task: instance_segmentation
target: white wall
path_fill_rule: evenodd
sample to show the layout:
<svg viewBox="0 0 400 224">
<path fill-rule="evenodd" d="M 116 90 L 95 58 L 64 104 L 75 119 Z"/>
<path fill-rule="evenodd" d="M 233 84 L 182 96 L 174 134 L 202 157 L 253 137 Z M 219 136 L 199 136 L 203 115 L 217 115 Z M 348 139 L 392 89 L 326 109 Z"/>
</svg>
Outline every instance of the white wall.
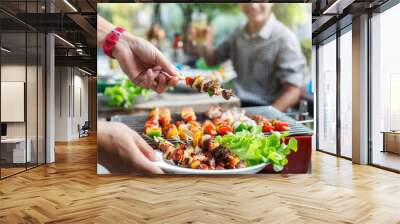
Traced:
<svg viewBox="0 0 400 224">
<path fill-rule="evenodd" d="M 74 84 L 74 90 L 73 94 L 75 94 L 73 97 L 75 101 L 74 100 L 75 105 L 73 109 L 76 112 L 72 114 L 74 115 L 72 122 L 72 134 L 73 136 L 77 136 L 79 135 L 78 130 L 77 128 L 78 124 L 83 125 L 85 121 L 88 121 L 88 78 L 80 75 L 83 74 L 79 72 L 79 75 L 76 75 L 77 70 L 75 70 L 74 81 L 73 86 Z"/>
<path fill-rule="evenodd" d="M 69 68 L 65 67 L 56 67 L 55 70 L 55 141 L 64 141 L 68 140 L 69 126 L 68 122 L 69 112 L 68 110 L 69 106 L 68 102 L 69 98 L 68 94 L 69 90 L 70 77 L 68 75 Z"/>
<path fill-rule="evenodd" d="M 26 107 L 22 106 L 20 109 L 22 113 L 26 112 L 27 120 L 20 122 L 5 122 L 7 125 L 7 138 L 25 138 L 25 134 L 29 140 L 30 139 L 32 154 L 32 161 L 35 162 L 37 157 L 40 163 L 44 163 L 44 159 L 45 141 L 44 137 L 45 133 L 44 106 L 45 93 L 44 86 L 44 75 L 42 72 L 42 67 L 30 66 L 29 64 L 26 68 L 25 64 L 3 64 L 1 67 L 1 82 L 22 82 L 26 83 L 26 89 L 27 93 L 26 98 Z M 11 108 L 1 107 L 2 111 L 13 112 L 8 110 L 12 110 Z M 20 93 L 24 95 L 24 90 Z M 38 152 L 40 156 L 36 156 Z M 2 98 L 7 96 L 2 95 Z M 28 80 L 25 80 L 26 76 Z"/>
<path fill-rule="evenodd" d="M 26 69 L 25 65 L 11 64 L 7 65 L 2 65 L 1 68 L 1 81 L 12 81 L 25 82 Z M 25 122 L 7 122 L 7 137 L 25 137 Z M 8 108 L 1 108 L 1 110 L 5 110 Z M 28 67 L 28 70 L 32 69 Z"/>
<path fill-rule="evenodd" d="M 88 119 L 88 78 L 82 75 L 85 75 L 75 68 L 67 67 L 56 67 L 56 76 L 55 107 L 55 141 L 70 141 L 79 137 L 78 128 L 78 124 L 83 125 Z M 80 112 L 80 105 L 82 111 Z"/>
</svg>

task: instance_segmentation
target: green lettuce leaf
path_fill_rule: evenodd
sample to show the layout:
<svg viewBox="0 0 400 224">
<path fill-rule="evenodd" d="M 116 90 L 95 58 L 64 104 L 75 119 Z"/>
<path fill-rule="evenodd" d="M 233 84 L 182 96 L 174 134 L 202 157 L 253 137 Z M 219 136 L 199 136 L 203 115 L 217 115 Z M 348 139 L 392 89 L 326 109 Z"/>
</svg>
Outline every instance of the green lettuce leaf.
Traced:
<svg viewBox="0 0 400 224">
<path fill-rule="evenodd" d="M 246 161 L 249 166 L 253 166 L 262 163 L 269 163 L 273 165 L 274 170 L 278 172 L 281 171 L 288 162 L 287 156 L 293 151 L 296 152 L 298 148 L 297 141 L 295 138 L 290 138 L 287 145 L 284 142 L 289 133 L 284 133 L 274 132 L 270 135 L 264 136 L 261 131 L 261 127 L 254 126 L 249 131 L 243 130 L 234 134 L 219 136 L 216 137 L 215 141 L 222 145 L 240 157 L 241 159 Z"/>
</svg>

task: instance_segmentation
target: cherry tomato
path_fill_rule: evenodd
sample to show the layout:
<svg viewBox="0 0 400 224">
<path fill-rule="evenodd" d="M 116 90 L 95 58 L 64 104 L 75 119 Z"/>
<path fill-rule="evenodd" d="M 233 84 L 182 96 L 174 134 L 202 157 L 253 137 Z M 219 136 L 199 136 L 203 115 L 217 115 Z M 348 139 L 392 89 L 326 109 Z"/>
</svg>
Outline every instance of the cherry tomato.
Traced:
<svg viewBox="0 0 400 224">
<path fill-rule="evenodd" d="M 263 128 L 262 129 L 264 133 L 267 133 L 275 130 L 275 128 L 273 126 L 269 125 L 263 125 Z"/>
<path fill-rule="evenodd" d="M 203 124 L 203 128 L 202 126 L 204 133 L 211 135 L 215 135 L 217 134 L 215 125 L 209 120 L 206 120 Z"/>
<path fill-rule="evenodd" d="M 167 132 L 170 127 L 171 129 L 171 124 L 168 124 L 162 127 L 163 132 Z"/>
<path fill-rule="evenodd" d="M 279 121 L 275 122 L 275 129 L 278 131 L 285 131 L 289 130 L 289 124 L 286 122 Z"/>
<path fill-rule="evenodd" d="M 190 77 L 186 77 L 185 80 L 187 86 L 192 86 L 193 82 L 194 82 L 194 78 Z"/>
<path fill-rule="evenodd" d="M 171 119 L 168 117 L 161 117 L 159 121 L 159 122 L 161 126 L 165 126 L 171 122 Z"/>
<path fill-rule="evenodd" d="M 222 135 L 222 136 L 231 132 L 232 132 L 232 128 L 228 126 L 220 126 L 217 131 L 218 133 L 218 134 Z"/>
<path fill-rule="evenodd" d="M 188 116 L 185 118 L 186 123 L 187 122 L 191 122 L 196 120 L 196 116 L 192 115 Z"/>
<path fill-rule="evenodd" d="M 215 126 L 212 124 L 210 124 L 206 126 L 204 130 L 205 133 L 211 135 L 216 135 L 217 133 L 215 129 Z"/>
<path fill-rule="evenodd" d="M 144 126 L 145 128 L 150 127 L 158 126 L 158 121 L 154 120 L 150 120 L 146 121 L 146 122 Z"/>
</svg>

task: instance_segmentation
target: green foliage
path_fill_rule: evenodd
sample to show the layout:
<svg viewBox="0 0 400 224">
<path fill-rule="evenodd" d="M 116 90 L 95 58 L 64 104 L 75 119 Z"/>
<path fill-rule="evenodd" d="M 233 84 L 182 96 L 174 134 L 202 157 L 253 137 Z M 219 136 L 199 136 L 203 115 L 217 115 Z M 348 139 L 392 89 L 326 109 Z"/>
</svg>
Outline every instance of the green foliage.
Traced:
<svg viewBox="0 0 400 224">
<path fill-rule="evenodd" d="M 279 21 L 280 21 L 287 26 L 291 28 L 294 28 L 301 24 L 305 23 L 307 19 L 307 15 L 306 11 L 307 7 L 310 7 L 306 4 L 302 3 L 280 3 L 274 5 L 272 10 Z"/>
<path fill-rule="evenodd" d="M 312 41 L 309 39 L 304 39 L 302 40 L 301 41 L 301 48 L 304 55 L 307 61 L 307 64 L 310 65 L 311 61 L 312 44 Z"/>
<path fill-rule="evenodd" d="M 100 15 L 112 23 L 113 25 L 123 27 L 128 31 L 136 34 L 140 33 L 140 36 L 143 36 L 140 25 L 138 25 L 139 22 L 136 14 L 140 11 L 145 11 L 151 13 L 152 9 L 152 5 L 145 4 L 141 3 L 130 4 L 124 3 L 99 3 L 98 6 L 98 14 Z"/>
<path fill-rule="evenodd" d="M 273 11 L 278 20 L 293 30 L 306 23 L 312 21 L 307 21 L 311 13 L 311 9 L 309 4 L 299 3 L 280 3 L 273 6 Z M 307 61 L 307 64 L 310 64 L 311 58 L 312 44 L 310 39 L 303 39 L 300 41 L 301 45 L 302 51 Z"/>
<path fill-rule="evenodd" d="M 151 93 L 151 90 L 140 87 L 133 84 L 130 80 L 126 79 L 121 82 L 122 83 L 116 85 L 112 87 L 106 87 L 104 93 L 104 94 L 107 98 L 107 104 L 112 107 L 120 107 L 129 108 L 134 105 L 135 101 L 135 99 L 139 96 L 147 96 L 150 91 Z"/>
<path fill-rule="evenodd" d="M 208 18 L 209 21 L 219 14 L 223 13 L 228 14 L 233 14 L 240 13 L 240 8 L 239 4 L 231 3 L 219 4 L 221 3 L 180 3 L 179 6 L 182 10 L 187 23 L 191 22 L 191 14 L 195 11 L 203 12 L 203 13 L 207 14 Z"/>
</svg>

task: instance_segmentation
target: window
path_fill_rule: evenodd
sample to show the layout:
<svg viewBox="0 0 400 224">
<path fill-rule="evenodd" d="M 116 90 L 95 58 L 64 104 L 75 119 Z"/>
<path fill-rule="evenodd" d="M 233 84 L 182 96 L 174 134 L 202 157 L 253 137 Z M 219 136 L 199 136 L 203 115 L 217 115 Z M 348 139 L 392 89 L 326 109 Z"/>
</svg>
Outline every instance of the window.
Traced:
<svg viewBox="0 0 400 224">
<path fill-rule="evenodd" d="M 372 147 L 371 161 L 373 164 L 397 170 L 400 170 L 400 134 L 394 131 L 400 131 L 400 102 L 399 98 L 400 92 L 400 66 L 399 59 L 400 45 L 397 43 L 400 38 L 400 34 L 396 28 L 400 19 L 400 5 L 397 5 L 381 13 L 374 15 L 371 19 L 372 39 L 371 58 L 372 62 L 371 81 L 371 94 L 370 105 L 371 103 L 370 119 L 372 123 L 370 131 L 371 135 Z"/>
<path fill-rule="evenodd" d="M 45 163 L 45 67 L 44 69 L 46 55 L 45 50 L 45 35 L 34 28 L 27 26 L 26 24 L 3 12 L 0 12 L 0 84 L 1 93 L 0 102 L 0 121 L 2 128 L 2 137 L 0 147 L 0 178 L 4 178 L 37 166 L 41 164 Z M 25 13 L 39 13 L 42 9 L 43 1 L 28 2 L 24 1 L 9 1 L 5 2 L 1 1 L 0 7 L 10 7 L 17 10 L 19 16 L 28 15 Z"/>
<path fill-rule="evenodd" d="M 324 44 L 319 46 L 318 51 L 318 93 L 317 97 L 318 103 L 318 149 L 324 151 L 332 153 L 336 153 L 336 109 L 336 38 Z"/>
<path fill-rule="evenodd" d="M 352 36 L 351 27 L 348 27 L 351 29 L 340 36 L 340 146 L 340 154 L 345 157 L 352 158 Z"/>
</svg>

